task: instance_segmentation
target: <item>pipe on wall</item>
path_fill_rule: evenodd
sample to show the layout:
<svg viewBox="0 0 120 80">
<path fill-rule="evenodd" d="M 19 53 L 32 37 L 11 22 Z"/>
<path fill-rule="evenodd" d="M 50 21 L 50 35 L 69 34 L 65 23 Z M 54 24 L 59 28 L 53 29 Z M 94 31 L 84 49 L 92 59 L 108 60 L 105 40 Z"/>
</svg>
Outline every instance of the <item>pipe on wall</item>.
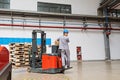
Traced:
<svg viewBox="0 0 120 80">
<path fill-rule="evenodd" d="M 111 30 L 120 31 L 120 28 L 107 28 L 101 27 L 103 28 L 91 27 L 78 27 L 70 26 L 72 27 L 68 26 L 41 26 L 31 25 L 27 25 L 23 24 L 25 25 L 21 24 L 0 24 L 0 26 L 5 26 L 14 27 L 12 26 L 19 27 L 29 27 L 33 28 L 31 27 L 36 28 L 61 28 L 74 29 L 79 29 L 88 30 L 86 29 L 91 30 Z"/>
</svg>

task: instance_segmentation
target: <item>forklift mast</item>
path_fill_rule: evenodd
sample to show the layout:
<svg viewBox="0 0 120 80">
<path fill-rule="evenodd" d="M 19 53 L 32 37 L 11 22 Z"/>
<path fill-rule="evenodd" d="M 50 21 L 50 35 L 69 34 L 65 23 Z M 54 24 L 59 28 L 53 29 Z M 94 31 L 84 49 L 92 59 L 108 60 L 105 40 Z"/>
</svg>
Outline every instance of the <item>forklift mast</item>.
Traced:
<svg viewBox="0 0 120 80">
<path fill-rule="evenodd" d="M 32 35 L 32 50 L 31 55 L 32 53 L 31 62 L 31 67 L 36 68 L 37 67 L 41 67 L 42 65 L 42 61 L 41 63 L 42 59 L 42 54 L 45 53 L 46 53 L 46 33 L 43 32 L 45 31 L 39 30 L 33 30 Z M 36 61 L 37 63 L 36 59 L 37 61 L 36 56 L 37 53 L 38 55 L 37 42 L 37 33 L 40 33 L 41 35 L 41 45 L 40 43 L 41 47 L 41 51 L 39 55 L 37 56 L 39 56 L 38 59 L 39 60 L 37 64 L 38 64 L 36 67 Z"/>
</svg>

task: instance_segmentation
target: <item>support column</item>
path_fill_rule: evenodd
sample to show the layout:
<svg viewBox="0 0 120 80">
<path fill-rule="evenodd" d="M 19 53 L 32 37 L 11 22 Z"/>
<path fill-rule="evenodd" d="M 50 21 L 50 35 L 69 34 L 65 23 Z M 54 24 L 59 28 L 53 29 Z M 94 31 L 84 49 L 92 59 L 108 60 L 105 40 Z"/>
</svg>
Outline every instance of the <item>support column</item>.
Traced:
<svg viewBox="0 0 120 80">
<path fill-rule="evenodd" d="M 105 60 L 111 60 L 110 51 L 109 36 L 108 32 L 110 32 L 110 30 L 106 29 L 109 27 L 109 23 L 107 22 L 109 22 L 108 19 L 107 8 L 105 8 L 104 11 L 104 15 L 106 16 L 105 21 L 104 27 L 106 28 L 103 33 L 104 33 L 104 37 L 105 49 Z"/>
<path fill-rule="evenodd" d="M 107 31 L 105 29 L 104 33 L 104 37 L 105 49 L 105 60 L 110 60 L 111 59 L 110 52 L 110 48 L 109 39 L 109 35 L 106 34 Z"/>
</svg>

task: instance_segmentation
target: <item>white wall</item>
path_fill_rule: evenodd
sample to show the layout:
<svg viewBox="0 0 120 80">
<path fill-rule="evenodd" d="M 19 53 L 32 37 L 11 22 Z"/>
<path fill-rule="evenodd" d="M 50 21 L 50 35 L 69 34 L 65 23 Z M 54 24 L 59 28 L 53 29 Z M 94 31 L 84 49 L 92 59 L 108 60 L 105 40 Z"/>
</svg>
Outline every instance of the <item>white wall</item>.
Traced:
<svg viewBox="0 0 120 80">
<path fill-rule="evenodd" d="M 70 36 L 71 41 L 70 45 L 71 51 L 71 57 L 73 57 L 73 59 L 76 59 L 76 54 L 75 56 L 76 52 L 76 48 L 77 46 L 81 46 L 82 56 L 82 60 L 104 60 L 105 58 L 104 45 L 104 41 L 102 32 L 97 31 L 99 32 L 93 31 L 87 31 L 83 32 L 79 30 L 73 30 L 75 31 L 71 31 Z"/>
<path fill-rule="evenodd" d="M 110 47 L 111 59 L 120 59 L 120 32 L 114 32 L 116 31 L 112 32 L 112 34 L 110 36 Z"/>
<path fill-rule="evenodd" d="M 70 58 L 71 56 L 71 60 L 77 60 L 76 52 L 76 48 L 77 46 L 81 46 L 82 50 L 82 59 L 85 60 L 104 60 L 105 58 L 104 45 L 103 36 L 102 32 L 90 31 L 84 32 L 80 30 L 70 30 L 69 36 L 70 40 L 70 43 L 69 43 L 71 55 Z M 31 36 L 31 33 L 33 29 L 27 28 L 18 28 L 12 27 L 14 28 L 8 27 L 10 28 L 0 28 L 0 33 L 4 33 L 5 34 L 0 34 L 1 37 L 9 37 L 24 38 L 31 38 L 32 34 Z M 55 40 L 60 36 L 61 36 L 63 32 L 62 33 L 63 29 L 41 29 L 44 30 L 47 34 L 47 38 L 51 38 L 52 44 L 53 45 Z M 46 52 L 50 52 L 51 49 L 50 48 L 46 49 L 49 50 Z"/>
<path fill-rule="evenodd" d="M 69 36 L 70 40 L 70 44 L 69 42 L 71 55 L 71 60 L 75 60 L 77 59 L 76 52 L 76 48 L 77 46 L 81 46 L 82 50 L 82 60 L 104 60 L 105 58 L 105 51 L 104 40 L 103 31 L 99 31 L 93 30 L 94 31 L 85 30 L 87 31 L 77 30 L 70 30 Z M 38 28 L 26 28 L 20 27 L 22 28 L 18 27 L 8 27 L 2 26 L 4 27 L 0 27 L 0 37 L 10 37 L 14 38 L 12 37 L 19 38 L 30 38 L 32 37 L 31 33 L 33 29 L 40 29 Z M 119 32 L 112 31 L 111 35 L 110 36 L 110 46 L 111 58 L 114 59 L 120 59 L 120 48 L 119 50 L 120 46 L 119 44 L 120 38 L 120 34 L 119 36 L 120 32 L 118 31 Z M 53 45 L 55 40 L 60 36 L 62 35 L 62 33 L 63 29 L 41 29 L 44 30 L 47 34 L 47 38 L 51 38 L 52 44 Z M 46 23 L 48 24 L 43 23 L 40 25 L 48 26 L 46 25 L 53 26 L 62 26 L 62 24 L 54 24 Z M 80 22 L 76 20 L 75 22 L 73 20 L 69 20 L 71 21 L 70 23 L 80 23 Z M 69 25 L 67 23 L 67 26 L 81 26 L 83 25 L 73 25 L 69 24 Z M 47 49 L 48 51 L 46 52 L 50 53 L 51 48 L 48 47 Z M 33 23 L 30 25 L 37 25 L 39 24 Z M 56 19 L 53 21 L 62 21 L 60 20 L 56 20 Z M 31 23 L 27 23 L 25 24 L 29 24 Z M 53 22 L 52 19 L 51 21 Z M 17 23 L 16 21 L 15 24 Z M 18 23 L 21 24 L 23 23 Z M 67 22 L 69 22 L 68 20 Z M 90 27 L 89 25 L 88 27 Z M 94 25 L 93 27 L 95 27 Z"/>
<path fill-rule="evenodd" d="M 74 29 L 70 30 L 69 36 L 70 40 L 70 48 L 71 56 L 70 54 L 71 60 L 77 60 L 76 49 L 77 46 L 81 46 L 82 50 L 82 60 L 104 60 L 105 58 L 104 42 L 103 33 L 102 31 L 93 31 L 85 30 L 87 31 L 77 30 L 72 30 Z M 31 33 L 34 28 L 26 28 L 20 27 L 22 28 L 14 27 L 0 27 L 0 36 L 3 37 L 8 37 L 25 38 L 31 38 Z M 60 36 L 61 36 L 63 32 L 62 33 L 63 29 L 41 29 L 44 30 L 47 34 L 47 38 L 51 38 L 52 42 L 52 46 L 53 45 L 55 40 Z M 81 27 L 84 25 L 81 25 L 79 20 L 67 20 L 67 23 L 70 23 L 70 24 L 65 25 L 68 26 L 72 26 L 77 27 L 77 26 Z M 45 24 L 46 23 L 41 23 L 41 25 L 48 26 L 63 26 L 63 24 L 53 24 L 49 23 Z M 56 21 L 60 22 L 63 20 L 54 19 L 50 19 L 52 20 L 48 20 L 53 22 Z M 22 22 L 14 22 L 15 24 L 20 23 L 18 24 L 22 24 Z M 31 24 L 33 25 L 37 25 L 39 24 L 33 23 Z M 49 50 L 46 52 L 50 52 L 50 48 L 46 49 Z M 49 19 L 44 20 L 43 18 L 42 21 L 45 21 Z M 71 24 L 72 23 L 76 23 L 73 25 L 72 25 Z M 25 24 L 29 24 L 31 23 L 27 23 Z M 91 25 L 94 27 L 96 26 Z M 90 27 L 89 25 L 88 27 Z M 39 29 L 38 27 L 37 29 Z M 76 24 L 78 25 L 75 25 Z"/>
<path fill-rule="evenodd" d="M 29 10 L 36 11 L 37 9 L 37 4 L 36 0 L 11 0 L 10 3 L 10 9 L 23 10 Z"/>
<path fill-rule="evenodd" d="M 72 6 L 72 14 L 82 14 L 93 15 L 97 15 L 97 9 L 99 5 L 99 3 L 102 1 L 100 0 L 11 0 L 11 6 L 10 4 L 11 9 L 26 10 L 28 10 L 37 11 L 37 3 L 38 1 L 41 2 L 49 2 L 53 3 L 66 4 L 71 4 Z"/>
</svg>

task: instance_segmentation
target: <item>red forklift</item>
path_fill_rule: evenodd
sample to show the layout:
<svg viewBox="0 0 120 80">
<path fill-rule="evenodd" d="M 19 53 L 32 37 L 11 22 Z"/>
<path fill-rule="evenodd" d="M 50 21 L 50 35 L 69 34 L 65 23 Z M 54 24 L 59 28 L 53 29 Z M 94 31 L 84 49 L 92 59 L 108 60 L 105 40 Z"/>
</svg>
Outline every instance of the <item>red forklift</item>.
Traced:
<svg viewBox="0 0 120 80">
<path fill-rule="evenodd" d="M 62 66 L 62 61 L 60 56 L 59 53 L 48 53 L 50 54 L 46 53 L 46 33 L 44 31 L 40 30 L 33 30 L 32 35 L 32 48 L 30 52 L 29 59 L 30 68 L 28 68 L 29 73 L 30 72 L 43 73 L 52 73 L 50 74 L 59 73 L 64 73 L 65 70 Z M 37 45 L 37 33 L 40 33 L 41 35 L 41 52 L 39 53 L 38 54 Z"/>
<path fill-rule="evenodd" d="M 7 48 L 3 46 L 0 46 L 0 80 L 11 80 L 12 68 L 12 64 L 13 63 L 9 62 L 9 52 Z"/>
</svg>

